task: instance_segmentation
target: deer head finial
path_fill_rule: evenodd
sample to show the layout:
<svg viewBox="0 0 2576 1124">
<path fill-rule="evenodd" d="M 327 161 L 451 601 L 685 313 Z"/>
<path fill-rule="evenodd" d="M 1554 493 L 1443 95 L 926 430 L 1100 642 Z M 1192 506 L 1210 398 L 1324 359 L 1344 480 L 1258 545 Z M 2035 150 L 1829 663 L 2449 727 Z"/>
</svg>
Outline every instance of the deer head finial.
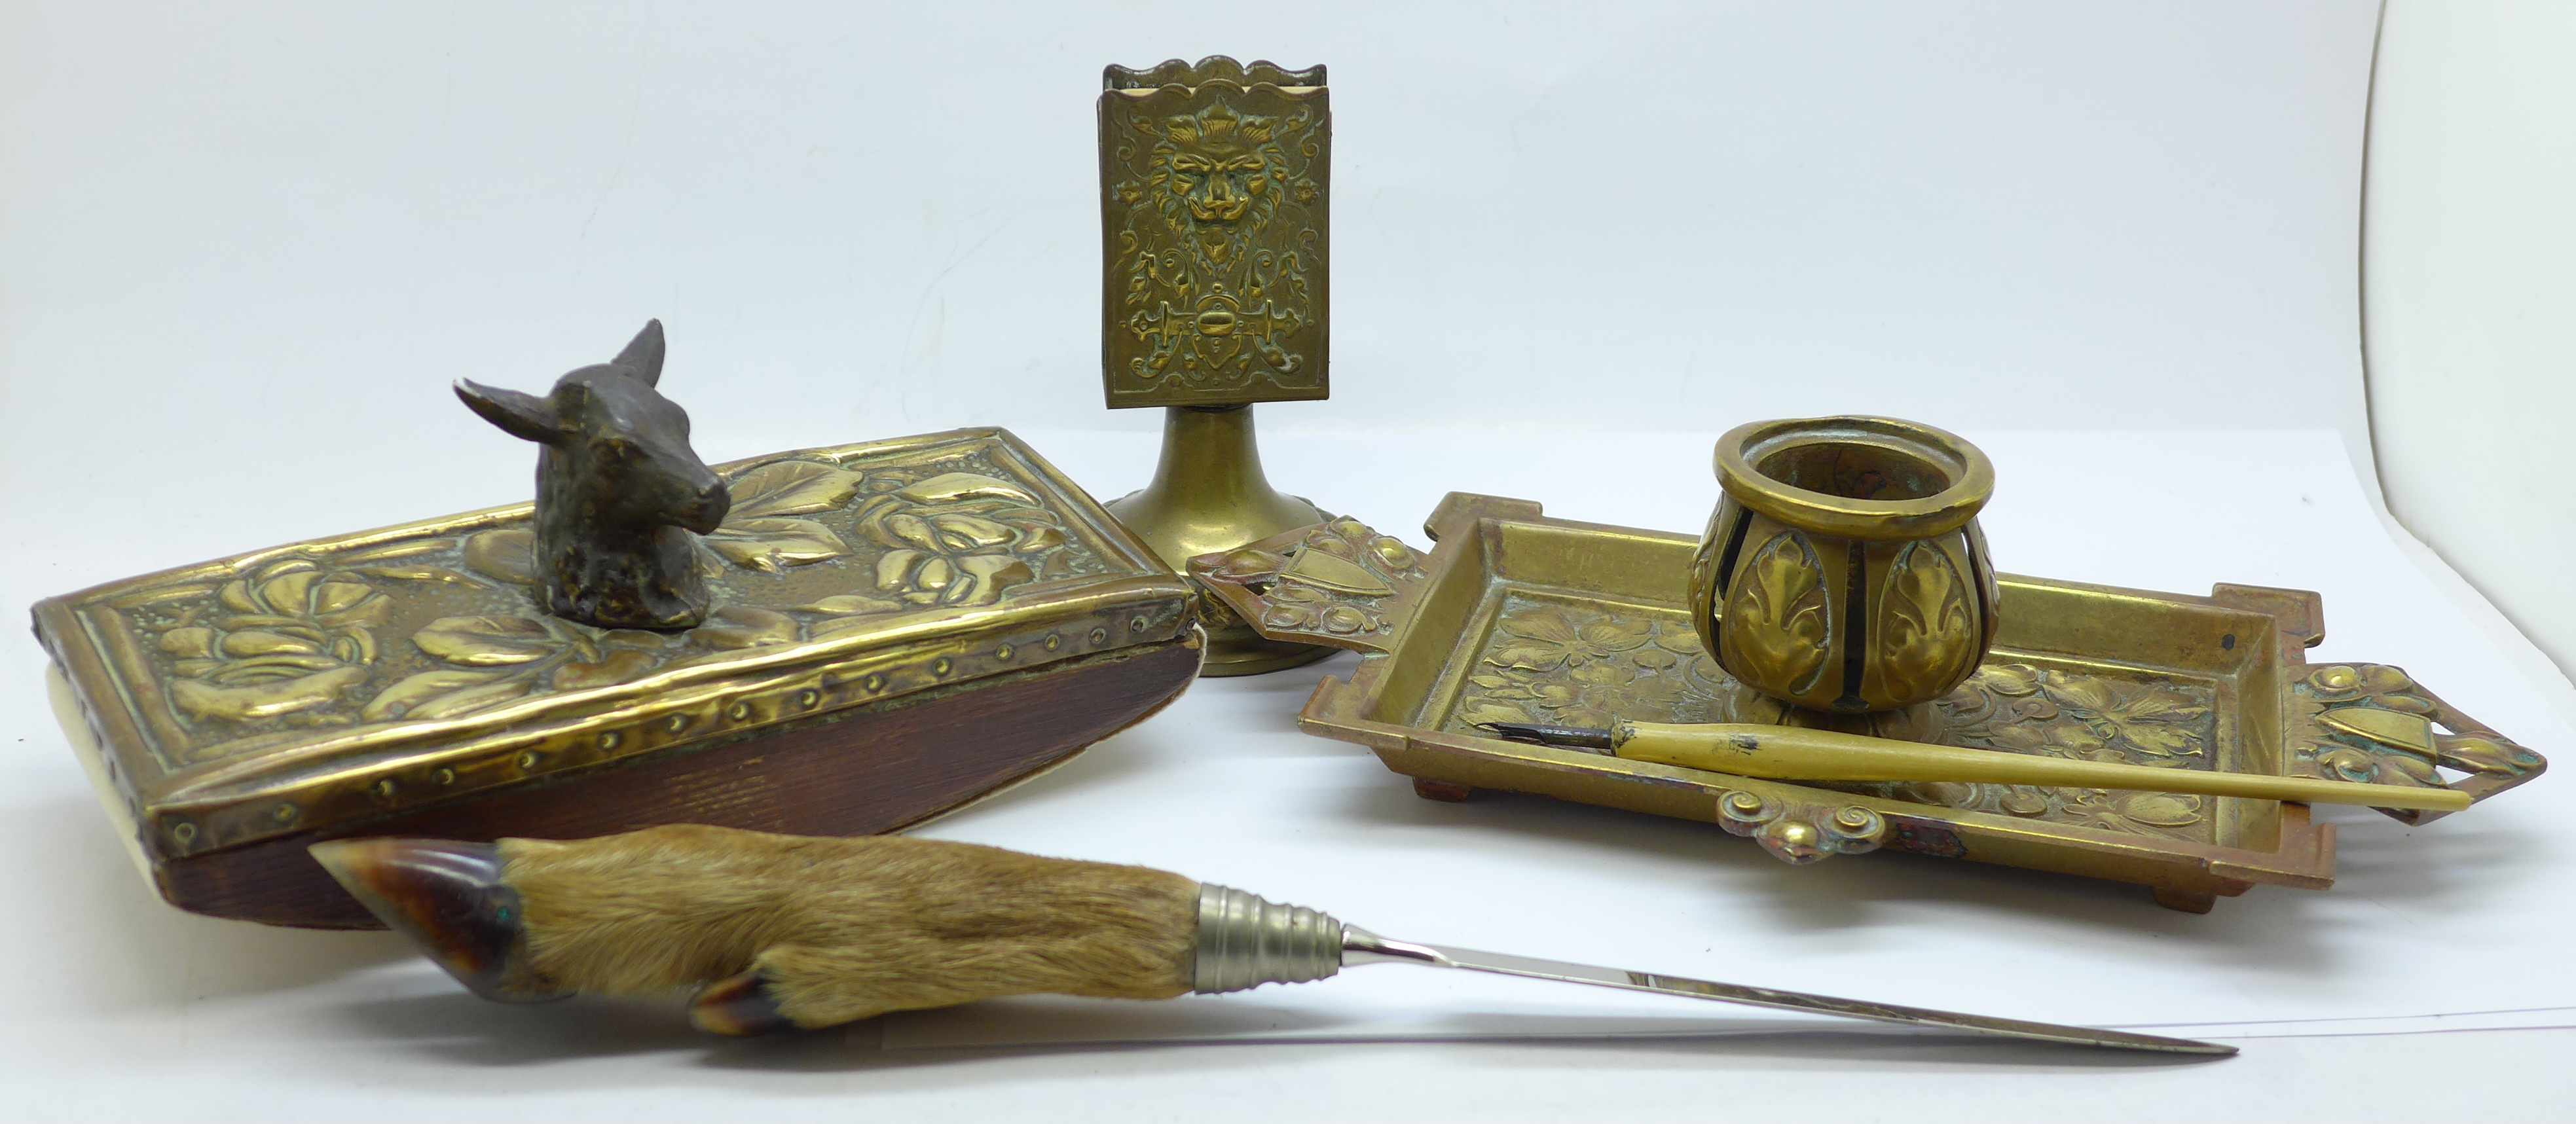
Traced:
<svg viewBox="0 0 2576 1124">
<path fill-rule="evenodd" d="M 533 558 L 542 585 L 541 602 L 554 615 L 604 628 L 681 629 L 701 623 L 712 604 L 692 535 L 714 532 L 731 505 L 726 485 L 690 448 L 688 414 L 657 391 L 666 348 L 661 323 L 654 319 L 611 362 L 570 371 L 543 397 L 459 379 L 454 390 L 472 410 L 507 433 L 540 444 Z"/>
</svg>

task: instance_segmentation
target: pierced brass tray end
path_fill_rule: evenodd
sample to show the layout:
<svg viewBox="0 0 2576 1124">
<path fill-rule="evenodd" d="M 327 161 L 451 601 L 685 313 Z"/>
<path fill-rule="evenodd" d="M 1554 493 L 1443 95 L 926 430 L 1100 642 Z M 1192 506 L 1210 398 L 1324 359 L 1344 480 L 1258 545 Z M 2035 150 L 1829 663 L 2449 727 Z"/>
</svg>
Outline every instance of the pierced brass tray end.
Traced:
<svg viewBox="0 0 2576 1124">
<path fill-rule="evenodd" d="M 1107 506 L 1177 572 L 1195 555 L 1233 547 L 1329 517 L 1310 501 L 1276 491 L 1265 475 L 1254 436 L 1253 403 L 1328 398 L 1328 294 L 1330 117 L 1324 67 L 1296 70 L 1213 55 L 1194 65 L 1176 59 L 1145 70 L 1109 66 L 1098 105 L 1104 247 L 1103 386 L 1109 408 L 1163 407 L 1166 412 L 1161 459 L 1149 486 Z M 1206 604 L 1209 649 L 1204 675 L 1254 674 L 1313 662 L 1330 649 L 1263 638 L 1213 601 Z"/>
<path fill-rule="evenodd" d="M 2306 804 L 2240 796 L 1988 780 L 1800 781 L 1744 776 L 1502 736 L 1486 724 L 1606 730 L 1620 723 L 1726 723 L 1741 687 L 1703 645 L 1689 575 L 1700 543 L 1691 537 L 1548 518 L 1530 501 L 1452 493 L 1425 525 L 1438 548 L 1427 555 L 1351 520 L 1338 520 L 1192 560 L 1192 575 L 1266 636 L 1364 652 L 1350 680 L 1324 679 L 1299 716 L 1305 731 L 1367 746 L 1428 799 L 1465 800 L 1480 788 L 1524 792 L 1714 823 L 1793 864 L 1886 848 L 2148 885 L 2165 906 L 2198 912 L 2261 883 L 2325 890 L 2334 878 L 2334 825 L 2313 822 Z M 1992 647 L 1965 681 L 1935 700 L 1943 745 L 2080 762 L 2454 790 L 2473 803 L 2530 780 L 2546 767 L 2540 756 L 2450 707 L 2397 668 L 2372 664 L 2306 665 L 2304 650 L 2322 639 L 2320 599 L 2313 592 L 2228 585 L 2191 597 L 1996 574 Z M 2449 813 L 2422 809 L 2387 813 L 2414 824 Z"/>
</svg>

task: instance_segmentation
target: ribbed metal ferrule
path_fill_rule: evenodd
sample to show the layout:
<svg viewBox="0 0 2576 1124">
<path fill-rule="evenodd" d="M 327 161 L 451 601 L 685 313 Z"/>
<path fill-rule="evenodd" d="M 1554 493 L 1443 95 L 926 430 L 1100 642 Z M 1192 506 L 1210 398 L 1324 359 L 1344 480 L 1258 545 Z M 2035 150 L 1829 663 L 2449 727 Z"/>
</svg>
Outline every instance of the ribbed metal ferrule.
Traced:
<svg viewBox="0 0 2576 1124">
<path fill-rule="evenodd" d="M 1312 909 L 1275 903 L 1246 892 L 1212 884 L 1202 884 L 1193 989 L 1196 993 L 1211 994 L 1244 990 L 1266 983 L 1300 983 L 1336 975 L 1342 963 L 1344 926 L 1331 916 Z"/>
</svg>

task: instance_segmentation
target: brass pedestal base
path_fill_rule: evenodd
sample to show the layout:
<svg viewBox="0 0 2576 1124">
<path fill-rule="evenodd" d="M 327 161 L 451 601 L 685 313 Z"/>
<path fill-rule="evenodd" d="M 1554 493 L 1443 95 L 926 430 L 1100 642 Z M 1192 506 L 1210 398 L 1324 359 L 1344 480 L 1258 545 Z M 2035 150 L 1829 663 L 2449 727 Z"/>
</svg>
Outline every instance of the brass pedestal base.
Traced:
<svg viewBox="0 0 2576 1124">
<path fill-rule="evenodd" d="M 1923 743 L 1939 743 L 1946 725 L 1934 702 L 1924 702 L 1901 708 L 1872 712 L 1838 713 L 1793 705 L 1762 694 L 1738 682 L 1729 684 L 1721 694 L 1723 721 L 1817 729 Z"/>
<path fill-rule="evenodd" d="M 1218 407 L 1167 407 L 1162 450 L 1154 477 L 1147 487 L 1104 506 L 1176 572 L 1186 573 L 1187 561 L 1196 555 L 1229 550 L 1289 530 L 1327 521 L 1331 516 L 1307 500 L 1277 492 L 1266 479 L 1257 448 L 1250 405 Z M 1202 594 L 1199 601 L 1209 639 L 1201 676 L 1215 677 L 1257 674 L 1308 664 L 1331 654 L 1332 648 L 1264 639 L 1221 603 Z"/>
</svg>

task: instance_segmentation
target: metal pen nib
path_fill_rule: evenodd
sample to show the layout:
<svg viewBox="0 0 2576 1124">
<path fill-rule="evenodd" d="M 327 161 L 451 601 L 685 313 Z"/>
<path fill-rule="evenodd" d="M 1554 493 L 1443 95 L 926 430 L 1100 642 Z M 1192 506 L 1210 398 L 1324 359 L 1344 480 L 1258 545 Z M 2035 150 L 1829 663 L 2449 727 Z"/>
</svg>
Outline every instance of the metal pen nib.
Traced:
<svg viewBox="0 0 2576 1124">
<path fill-rule="evenodd" d="M 1743 1005 L 2069 1044 L 2168 1053 L 2222 1056 L 2237 1054 L 2236 1047 L 2192 1040 L 1934 1010 L 1389 939 L 1308 908 L 1275 904 L 1241 890 L 1202 884 L 1194 991 L 1210 994 L 1248 989 L 1267 982 L 1294 983 L 1329 977 L 1344 967 L 1391 963 L 1464 970 L 1687 997 Z"/>
</svg>

